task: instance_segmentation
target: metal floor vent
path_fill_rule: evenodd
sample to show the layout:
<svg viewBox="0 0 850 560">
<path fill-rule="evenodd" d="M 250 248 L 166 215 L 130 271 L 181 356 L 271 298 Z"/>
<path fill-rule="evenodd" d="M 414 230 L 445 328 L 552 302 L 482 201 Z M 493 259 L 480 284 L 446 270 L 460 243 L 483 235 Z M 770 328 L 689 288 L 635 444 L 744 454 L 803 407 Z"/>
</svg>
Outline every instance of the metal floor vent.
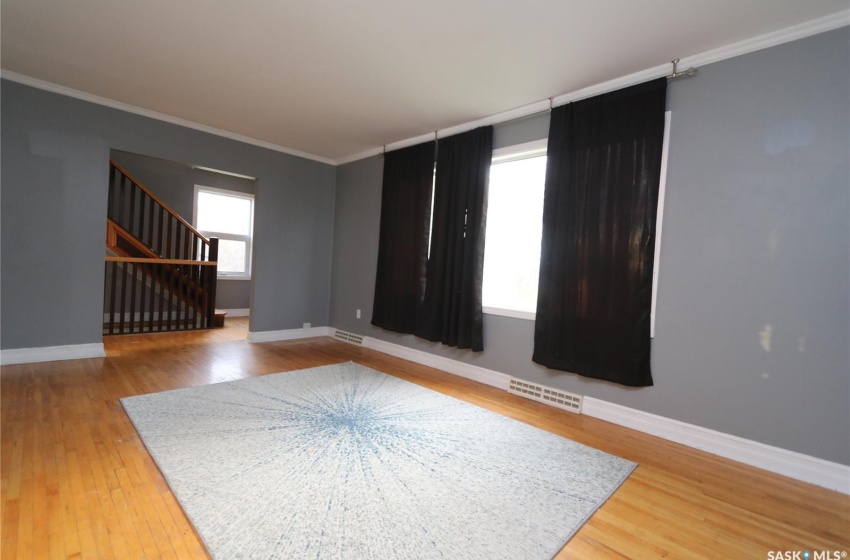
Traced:
<svg viewBox="0 0 850 560">
<path fill-rule="evenodd" d="M 339 330 L 336 330 L 334 336 L 335 339 L 352 344 L 357 345 L 362 345 L 363 337 L 360 335 L 355 334 Z"/>
<path fill-rule="evenodd" d="M 526 398 L 576 413 L 581 413 L 582 400 L 581 396 L 555 389 L 511 378 L 508 391 Z"/>
</svg>

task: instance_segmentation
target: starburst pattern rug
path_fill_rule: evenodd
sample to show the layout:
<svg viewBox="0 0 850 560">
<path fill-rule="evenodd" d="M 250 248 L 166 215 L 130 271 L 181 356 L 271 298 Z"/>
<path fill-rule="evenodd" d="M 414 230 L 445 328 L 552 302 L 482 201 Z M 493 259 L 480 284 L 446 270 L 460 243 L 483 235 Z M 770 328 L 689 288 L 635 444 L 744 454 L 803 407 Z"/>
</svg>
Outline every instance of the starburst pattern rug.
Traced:
<svg viewBox="0 0 850 560">
<path fill-rule="evenodd" d="M 635 468 L 635 464 L 349 361 L 341 364 L 122 399 L 123 406 L 178 499 L 214 558 L 223 560 L 288 558 L 379 559 L 452 558 L 472 560 L 551 558 Z"/>
</svg>

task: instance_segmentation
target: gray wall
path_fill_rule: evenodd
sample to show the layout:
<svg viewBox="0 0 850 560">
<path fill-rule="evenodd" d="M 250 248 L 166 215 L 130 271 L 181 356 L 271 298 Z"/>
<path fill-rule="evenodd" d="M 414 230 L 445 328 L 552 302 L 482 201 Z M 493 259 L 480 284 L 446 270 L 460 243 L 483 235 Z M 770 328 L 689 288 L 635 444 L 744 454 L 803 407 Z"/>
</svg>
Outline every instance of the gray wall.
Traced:
<svg viewBox="0 0 850 560">
<path fill-rule="evenodd" d="M 216 291 L 216 307 L 219 309 L 250 309 L 250 294 L 252 281 L 246 280 L 223 279 L 219 278 L 217 282 Z"/>
<path fill-rule="evenodd" d="M 335 174 L 334 167 L 2 80 L 2 244 L 0 294 L 0 348 L 9 349 L 101 342 L 104 244 L 109 148 L 217 169 L 222 169 L 257 178 L 252 301 L 256 302 L 250 328 L 254 331 L 300 328 L 305 321 L 319 326 L 328 323 Z"/>
<path fill-rule="evenodd" d="M 112 149 L 109 156 L 172 209 L 189 222 L 193 224 L 194 188 L 195 184 L 250 194 L 256 194 L 256 186 L 254 180 L 194 168 L 187 164 Z M 240 309 L 249 308 L 250 304 L 251 281 L 218 278 L 216 294 L 216 307 L 223 309 Z"/>
<path fill-rule="evenodd" d="M 185 219 L 191 223 L 193 219 L 194 184 L 252 194 L 256 194 L 256 185 L 254 180 L 198 169 L 193 169 L 191 164 L 162 159 L 118 150 L 110 150 L 110 157 Z"/>
<path fill-rule="evenodd" d="M 331 326 L 456 359 L 570 391 L 832 461 L 850 465 L 850 361 L 848 351 L 850 304 L 850 186 L 848 124 L 850 118 L 848 28 L 828 33 L 706 66 L 694 78 L 670 82 L 669 95 L 672 123 L 653 358 L 654 387 L 634 389 L 544 368 L 531 362 L 534 322 L 491 315 L 484 316 L 485 351 L 476 355 L 370 326 L 379 225 L 382 161 L 379 156 L 338 167 L 331 311 Z M 500 145 L 541 137 L 540 117 L 497 127 L 496 138 Z M 362 320 L 355 319 L 356 308 L 362 309 Z M 770 345 L 762 342 L 769 331 Z"/>
</svg>

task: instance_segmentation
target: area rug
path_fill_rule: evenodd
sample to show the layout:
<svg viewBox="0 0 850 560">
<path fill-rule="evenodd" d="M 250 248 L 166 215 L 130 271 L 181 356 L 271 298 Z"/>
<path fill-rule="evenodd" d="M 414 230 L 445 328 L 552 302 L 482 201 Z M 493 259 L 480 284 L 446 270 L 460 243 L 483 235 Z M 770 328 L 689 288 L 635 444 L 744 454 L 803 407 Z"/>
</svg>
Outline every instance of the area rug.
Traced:
<svg viewBox="0 0 850 560">
<path fill-rule="evenodd" d="M 214 558 L 223 560 L 288 558 L 379 559 L 451 558 L 462 559 L 547 559 L 552 557 L 635 469 L 636 464 L 349 361 L 346 363 L 122 399 L 123 406 L 183 508 Z"/>
</svg>

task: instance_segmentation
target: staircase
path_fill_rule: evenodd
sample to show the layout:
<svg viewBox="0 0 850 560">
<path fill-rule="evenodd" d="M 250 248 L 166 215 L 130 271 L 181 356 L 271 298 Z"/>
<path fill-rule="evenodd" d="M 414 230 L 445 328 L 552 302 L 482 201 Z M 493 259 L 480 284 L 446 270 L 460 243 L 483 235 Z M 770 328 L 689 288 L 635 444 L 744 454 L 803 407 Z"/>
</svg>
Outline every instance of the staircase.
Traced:
<svg viewBox="0 0 850 560">
<path fill-rule="evenodd" d="M 103 334 L 112 335 L 205 329 L 223 325 L 225 313 L 215 313 L 215 297 L 217 273 L 218 238 L 206 238 L 115 162 L 110 161 L 107 221 Z"/>
</svg>

